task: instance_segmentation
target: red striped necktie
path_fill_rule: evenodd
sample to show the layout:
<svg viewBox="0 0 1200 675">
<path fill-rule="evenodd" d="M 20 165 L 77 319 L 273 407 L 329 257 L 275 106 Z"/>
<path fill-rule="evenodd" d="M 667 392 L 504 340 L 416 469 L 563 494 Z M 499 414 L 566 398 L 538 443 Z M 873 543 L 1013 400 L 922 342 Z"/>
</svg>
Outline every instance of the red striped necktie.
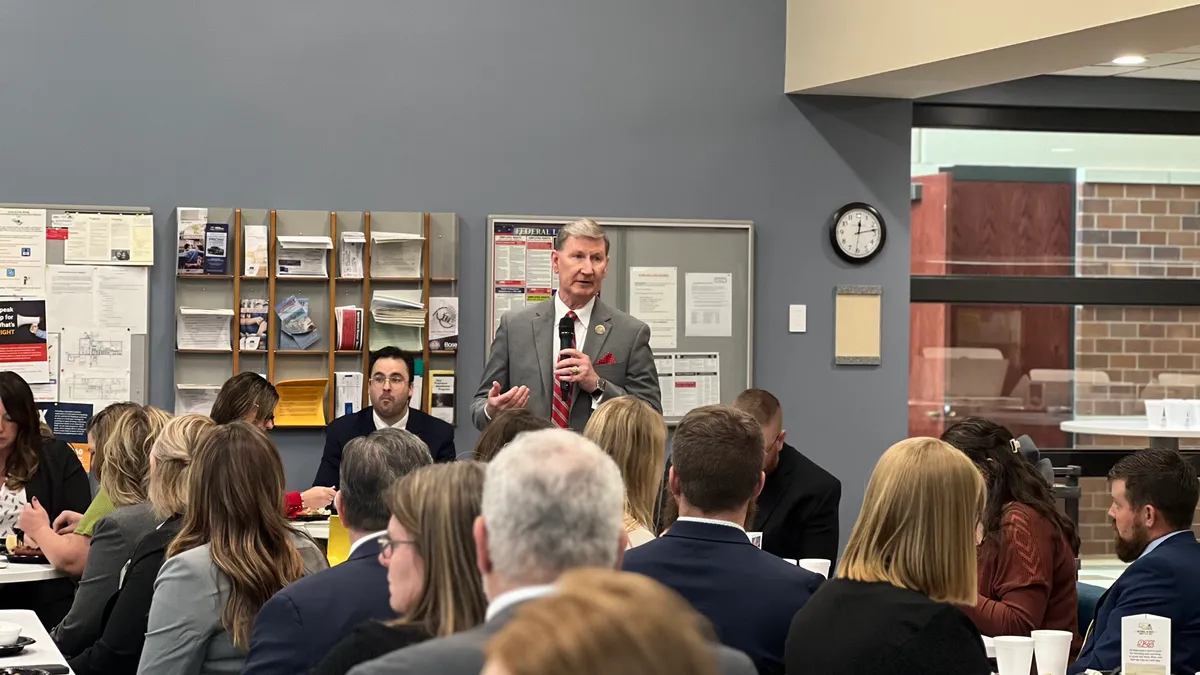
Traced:
<svg viewBox="0 0 1200 675">
<path fill-rule="evenodd" d="M 562 382 L 556 380 L 554 388 L 554 395 L 552 403 L 552 420 L 557 427 L 565 429 L 569 428 L 569 402 L 563 391 Z M 573 321 L 577 321 L 577 316 L 573 311 L 569 311 L 565 316 Z M 576 348 L 576 343 L 574 331 L 572 331 L 571 344 L 571 348 Z"/>
</svg>

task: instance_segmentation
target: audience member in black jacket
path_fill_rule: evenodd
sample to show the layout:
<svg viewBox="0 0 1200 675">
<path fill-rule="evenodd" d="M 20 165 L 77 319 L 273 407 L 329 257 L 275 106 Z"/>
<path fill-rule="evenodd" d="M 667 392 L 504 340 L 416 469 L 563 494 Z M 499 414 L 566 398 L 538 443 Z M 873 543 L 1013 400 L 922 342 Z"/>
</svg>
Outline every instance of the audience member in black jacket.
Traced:
<svg viewBox="0 0 1200 675">
<path fill-rule="evenodd" d="M 0 371 L 0 476 L 6 492 L 0 500 L 0 538 L 19 529 L 27 533 L 49 531 L 50 525 L 64 509 L 83 513 L 92 500 L 87 475 L 74 451 L 64 441 L 42 438 L 40 420 L 29 385 L 16 372 Z M 73 601 L 74 583 L 68 579 L 62 579 L 7 585 L 0 595 L 0 609 L 32 609 L 47 628 L 55 626 L 67 614 Z M 27 544 L 36 543 L 34 537 L 27 537 Z"/>
<path fill-rule="evenodd" d="M 882 455 L 869 481 L 860 514 L 834 580 L 822 585 L 792 621 L 785 648 L 787 675 L 990 675 L 991 671 L 981 637 L 971 620 L 954 605 L 973 606 L 977 596 L 976 546 L 982 535 L 977 528 L 986 505 L 983 477 L 965 455 L 938 439 L 916 438 L 899 442 Z"/>
<path fill-rule="evenodd" d="M 147 628 L 147 620 L 153 595 L 155 579 L 164 561 L 167 548 L 179 531 L 181 517 L 176 515 L 167 520 L 156 530 L 145 537 L 136 549 L 127 567 L 118 593 L 110 599 L 105 609 L 103 631 L 100 639 L 77 656 L 69 660 L 68 664 L 76 675 L 136 675 Z"/>
<path fill-rule="evenodd" d="M 774 555 L 786 559 L 821 558 L 831 560 L 831 568 L 836 568 L 839 530 L 840 481 L 785 441 L 788 432 L 783 428 L 783 409 L 777 398 L 769 392 L 759 389 L 748 389 L 738 396 L 733 406 L 753 416 L 761 426 L 765 445 L 764 462 L 765 484 L 757 499 L 757 506 L 752 529 L 763 533 L 762 549 Z"/>
</svg>

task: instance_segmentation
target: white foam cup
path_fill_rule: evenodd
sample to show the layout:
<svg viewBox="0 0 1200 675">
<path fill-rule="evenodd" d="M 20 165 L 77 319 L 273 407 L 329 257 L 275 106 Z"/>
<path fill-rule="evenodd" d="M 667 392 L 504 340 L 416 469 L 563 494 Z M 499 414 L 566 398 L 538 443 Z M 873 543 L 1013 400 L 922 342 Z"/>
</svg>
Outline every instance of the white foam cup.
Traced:
<svg viewBox="0 0 1200 675">
<path fill-rule="evenodd" d="M 1035 630 L 1030 633 L 1034 644 L 1034 651 L 1037 667 L 1037 675 L 1065 675 L 1073 636 L 1072 632 L 1056 630 Z"/>
<path fill-rule="evenodd" d="M 831 561 L 827 559 L 813 559 L 801 559 L 797 561 L 798 566 L 809 571 L 817 573 L 828 578 L 831 565 Z"/>
<path fill-rule="evenodd" d="M 1152 428 L 1158 428 L 1164 426 L 1165 422 L 1165 401 L 1161 399 L 1154 400 L 1150 399 L 1143 401 L 1146 409 L 1148 425 Z"/>
<path fill-rule="evenodd" d="M 1016 636 L 995 636 L 993 641 L 998 672 L 997 675 L 1029 675 L 1034 655 L 1034 641 L 1032 637 Z"/>
<path fill-rule="evenodd" d="M 1186 400 L 1182 399 L 1164 399 L 1165 408 L 1166 426 L 1174 428 L 1186 427 L 1188 415 L 1189 406 Z"/>
</svg>

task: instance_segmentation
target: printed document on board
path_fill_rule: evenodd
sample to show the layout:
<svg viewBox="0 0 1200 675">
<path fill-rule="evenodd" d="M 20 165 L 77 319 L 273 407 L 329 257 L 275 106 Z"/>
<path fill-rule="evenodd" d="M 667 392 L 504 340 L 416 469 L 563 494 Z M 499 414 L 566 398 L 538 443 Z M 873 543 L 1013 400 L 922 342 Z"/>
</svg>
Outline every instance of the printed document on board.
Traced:
<svg viewBox="0 0 1200 675">
<path fill-rule="evenodd" d="M 732 273 L 686 273 L 685 309 L 686 315 L 685 334 L 689 337 L 732 337 Z"/>
<path fill-rule="evenodd" d="M 677 347 L 677 267 L 631 267 L 629 285 L 629 312 L 633 317 L 645 322 L 650 329 L 650 346 L 652 350 L 665 349 L 673 349 Z"/>
<path fill-rule="evenodd" d="M 46 211 L 42 209 L 0 208 L 0 297 L 44 297 L 45 291 L 46 239 Z"/>
</svg>

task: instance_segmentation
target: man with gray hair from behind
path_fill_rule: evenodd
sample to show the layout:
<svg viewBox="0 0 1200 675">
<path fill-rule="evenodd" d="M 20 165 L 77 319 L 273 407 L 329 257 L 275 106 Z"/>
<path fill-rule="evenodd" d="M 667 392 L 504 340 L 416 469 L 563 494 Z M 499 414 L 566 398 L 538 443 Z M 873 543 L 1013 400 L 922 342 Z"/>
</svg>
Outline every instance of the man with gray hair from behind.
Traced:
<svg viewBox="0 0 1200 675">
<path fill-rule="evenodd" d="M 255 622 L 243 675 L 305 672 L 319 664 L 332 647 L 364 621 L 373 620 L 385 621 L 397 618 L 389 604 L 387 570 L 378 561 L 380 550 L 379 539 L 385 536 L 390 514 L 385 495 L 399 479 L 420 467 L 432 464 L 431 452 L 421 439 L 407 430 L 391 427 L 351 440 L 344 448 L 339 469 L 339 491 L 333 500 L 348 534 L 350 547 L 347 559 L 334 567 L 301 579 L 282 589 L 263 605 Z"/>
<path fill-rule="evenodd" d="M 399 674 L 478 675 L 484 666 L 484 646 L 510 620 L 521 603 L 555 593 L 554 584 L 563 573 L 578 568 L 618 568 L 626 546 L 624 523 L 624 488 L 617 464 L 592 442 L 571 431 L 553 429 L 522 433 L 487 465 L 481 512 L 474 529 L 477 561 L 489 602 L 483 625 L 449 636 L 410 646 L 353 668 L 348 675 L 394 675 Z M 751 660 L 740 652 L 716 646 L 725 675 L 755 675 Z"/>
</svg>

